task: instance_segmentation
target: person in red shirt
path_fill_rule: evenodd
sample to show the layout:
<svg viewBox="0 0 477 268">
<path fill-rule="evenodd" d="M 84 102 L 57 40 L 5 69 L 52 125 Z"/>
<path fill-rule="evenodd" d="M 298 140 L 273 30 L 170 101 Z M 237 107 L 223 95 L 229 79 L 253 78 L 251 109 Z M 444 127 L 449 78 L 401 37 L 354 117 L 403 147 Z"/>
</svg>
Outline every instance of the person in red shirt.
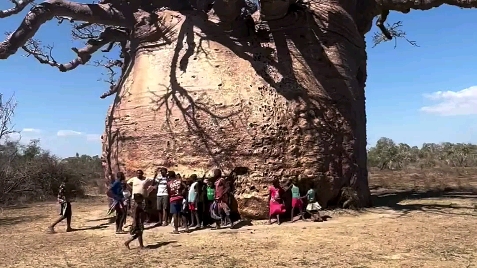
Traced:
<svg viewBox="0 0 477 268">
<path fill-rule="evenodd" d="M 167 189 L 170 200 L 170 212 L 173 216 L 174 225 L 174 229 L 173 234 L 179 234 L 179 229 L 178 231 L 179 223 L 179 215 L 181 215 L 183 203 L 183 197 L 185 193 L 186 187 L 182 181 L 180 177 L 177 177 L 174 171 L 169 171 L 168 174 L 169 181 L 167 184 Z M 188 231 L 188 228 L 186 224 L 186 231 Z"/>
<path fill-rule="evenodd" d="M 217 169 L 216 168 L 213 172 L 214 176 L 213 178 L 215 181 L 215 201 L 217 204 L 219 208 L 225 215 L 225 224 L 230 223 L 230 226 L 233 227 L 233 223 L 230 219 L 230 209 L 228 204 L 230 191 L 230 186 L 229 184 L 222 175 L 221 170 Z M 216 221 L 216 229 L 220 228 L 220 221 Z"/>
</svg>

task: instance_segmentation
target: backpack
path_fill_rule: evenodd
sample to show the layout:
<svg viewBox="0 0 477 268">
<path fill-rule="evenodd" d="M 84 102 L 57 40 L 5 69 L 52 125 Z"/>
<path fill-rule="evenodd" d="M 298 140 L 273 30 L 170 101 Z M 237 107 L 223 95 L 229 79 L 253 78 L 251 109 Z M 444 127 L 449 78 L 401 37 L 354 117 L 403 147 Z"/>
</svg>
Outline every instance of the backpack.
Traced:
<svg viewBox="0 0 477 268">
<path fill-rule="evenodd" d="M 220 212 L 219 208 L 219 205 L 215 200 L 210 207 L 210 215 L 212 219 L 217 220 L 221 220 Z"/>
</svg>

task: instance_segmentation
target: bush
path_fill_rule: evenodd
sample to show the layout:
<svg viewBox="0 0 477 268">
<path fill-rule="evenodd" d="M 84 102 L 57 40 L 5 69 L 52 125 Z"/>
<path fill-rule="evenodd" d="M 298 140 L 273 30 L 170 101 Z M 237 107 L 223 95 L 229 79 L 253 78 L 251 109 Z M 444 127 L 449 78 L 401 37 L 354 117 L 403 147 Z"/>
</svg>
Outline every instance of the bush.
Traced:
<svg viewBox="0 0 477 268">
<path fill-rule="evenodd" d="M 64 159 L 59 158 L 42 149 L 39 145 L 39 140 L 32 140 L 28 145 L 24 145 L 17 141 L 11 140 L 11 135 L 15 133 L 11 126 L 11 122 L 16 105 L 12 98 L 4 102 L 0 93 L 0 205 L 8 205 L 34 201 L 41 201 L 55 199 L 60 183 L 67 178 L 67 188 L 73 192 L 77 198 L 85 195 L 85 186 L 97 186 L 99 181 L 104 182 L 101 161 L 98 156 L 91 157 L 86 155 L 71 157 Z"/>
<path fill-rule="evenodd" d="M 0 204 L 7 205 L 35 201 L 41 201 L 53 199 L 55 198 L 60 184 L 63 179 L 67 179 L 67 188 L 71 190 L 77 198 L 85 195 L 85 186 L 92 185 L 97 181 L 102 181 L 102 172 L 101 161 L 99 157 L 81 156 L 72 157 L 65 159 L 60 159 L 40 148 L 38 140 L 33 140 L 27 145 L 21 145 L 19 142 L 7 141 L 0 146 Z"/>
</svg>

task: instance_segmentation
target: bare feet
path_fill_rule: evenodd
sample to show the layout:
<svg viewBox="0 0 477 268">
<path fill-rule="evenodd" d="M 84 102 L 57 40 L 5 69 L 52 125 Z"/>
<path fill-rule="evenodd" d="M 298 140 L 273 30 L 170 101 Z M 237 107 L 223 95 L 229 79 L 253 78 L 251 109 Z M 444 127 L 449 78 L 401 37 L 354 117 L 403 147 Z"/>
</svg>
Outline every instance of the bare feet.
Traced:
<svg viewBox="0 0 477 268">
<path fill-rule="evenodd" d="M 73 232 L 74 230 L 74 229 L 70 227 L 71 228 L 68 228 L 67 227 L 66 232 Z"/>
<path fill-rule="evenodd" d="M 124 245 L 125 247 L 126 245 L 127 249 L 131 250 L 130 249 L 129 242 L 125 242 Z"/>
<path fill-rule="evenodd" d="M 180 234 L 179 231 L 175 230 L 170 233 L 172 234 Z"/>
<path fill-rule="evenodd" d="M 48 227 L 47 233 L 48 232 L 50 234 L 56 233 L 55 232 L 54 227 Z"/>
</svg>

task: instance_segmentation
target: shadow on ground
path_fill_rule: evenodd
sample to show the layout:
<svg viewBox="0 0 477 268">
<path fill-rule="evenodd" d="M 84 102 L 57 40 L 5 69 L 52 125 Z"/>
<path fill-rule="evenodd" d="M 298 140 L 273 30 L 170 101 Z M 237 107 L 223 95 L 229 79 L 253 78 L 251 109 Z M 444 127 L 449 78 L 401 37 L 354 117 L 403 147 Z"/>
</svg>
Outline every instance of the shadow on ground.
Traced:
<svg viewBox="0 0 477 268">
<path fill-rule="evenodd" d="M 169 244 L 176 243 L 178 242 L 174 240 L 170 241 L 166 241 L 158 242 L 154 244 L 150 245 L 147 245 L 146 248 L 151 249 L 157 249 L 163 246 L 165 246 Z"/>
<path fill-rule="evenodd" d="M 400 212 L 404 215 L 412 211 L 423 211 L 432 213 L 462 215 L 469 215 L 477 213 L 477 189 L 471 188 L 462 188 L 456 189 L 448 187 L 443 189 L 418 190 L 396 191 L 384 191 L 372 195 L 373 206 L 378 208 L 383 207 L 389 208 Z M 423 200 L 431 198 L 442 198 L 449 201 L 445 204 L 431 203 L 422 203 L 410 202 L 410 204 L 401 201 Z M 458 200 L 470 200 L 472 205 L 464 205 L 458 202 Z M 458 212 L 459 209 L 464 210 L 471 210 L 474 212 L 468 213 Z M 453 198 L 457 202 L 451 202 Z M 475 203 L 471 201 L 475 200 Z"/>
<path fill-rule="evenodd" d="M 108 228 L 109 224 L 110 223 L 104 223 L 102 224 L 98 224 L 100 225 L 86 227 L 78 228 L 73 228 L 72 232 L 81 231 L 92 230 L 96 230 Z"/>
<path fill-rule="evenodd" d="M 47 218 L 45 216 L 41 215 L 32 215 L 30 216 L 26 216 L 6 217 L 0 217 L 0 226 L 10 226 L 19 224 L 24 223 L 35 221 L 45 218 Z"/>
</svg>

